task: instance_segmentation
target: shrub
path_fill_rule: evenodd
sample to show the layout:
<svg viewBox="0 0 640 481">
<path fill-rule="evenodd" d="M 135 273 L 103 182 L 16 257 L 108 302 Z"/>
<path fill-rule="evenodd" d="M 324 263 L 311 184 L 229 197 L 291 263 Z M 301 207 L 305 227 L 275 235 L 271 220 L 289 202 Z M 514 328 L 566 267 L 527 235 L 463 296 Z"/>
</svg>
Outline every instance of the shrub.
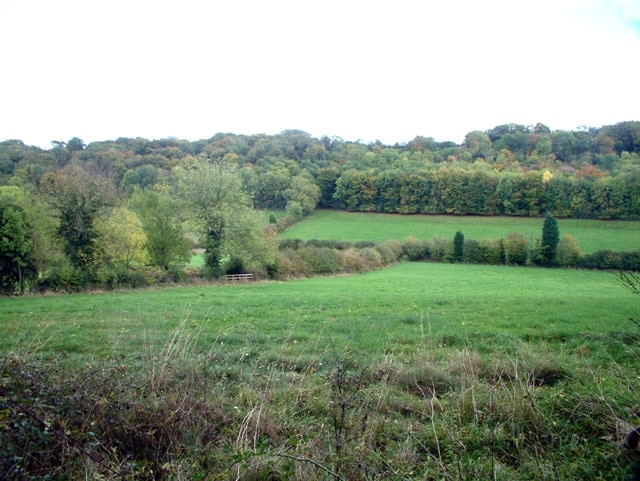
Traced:
<svg viewBox="0 0 640 481">
<path fill-rule="evenodd" d="M 430 258 L 430 254 L 429 247 L 427 243 L 419 240 L 412 236 L 406 238 L 402 246 L 403 250 L 403 254 L 408 260 L 413 262 L 420 261 L 428 260 Z"/>
<path fill-rule="evenodd" d="M 81 270 L 72 265 L 66 259 L 62 259 L 47 270 L 38 284 L 38 290 L 43 291 L 66 292 L 76 292 L 87 285 L 87 279 Z"/>
<path fill-rule="evenodd" d="M 367 270 L 375 269 L 377 268 L 381 268 L 383 265 L 382 257 L 379 251 L 373 248 L 369 247 L 370 248 L 365 248 L 360 250 L 361 255 L 366 262 Z"/>
<path fill-rule="evenodd" d="M 549 267 L 553 265 L 557 262 L 557 249 L 560 237 L 557 221 L 549 212 L 547 212 L 542 230 L 542 236 L 540 244 L 542 265 Z"/>
<path fill-rule="evenodd" d="M 298 250 L 301 256 L 306 262 L 309 269 L 309 274 L 328 274 L 335 273 L 340 271 L 340 260 L 336 250 L 325 247 L 320 247 L 306 246 Z"/>
<path fill-rule="evenodd" d="M 462 262 L 464 258 L 464 236 L 461 231 L 457 231 L 454 237 L 453 242 L 453 261 L 458 262 Z"/>
<path fill-rule="evenodd" d="M 345 241 L 336 240 L 330 239 L 310 239 L 305 244 L 306 246 L 319 247 L 340 250 L 351 248 L 353 245 L 352 243 Z"/>
<path fill-rule="evenodd" d="M 483 264 L 499 265 L 504 263 L 504 247 L 501 239 L 483 239 L 478 244 L 475 255 L 475 262 Z"/>
<path fill-rule="evenodd" d="M 309 268 L 306 261 L 301 255 L 299 250 L 290 248 L 279 251 L 276 255 L 275 267 L 273 270 L 278 273 L 278 277 L 283 278 L 287 278 L 306 275 L 308 274 Z"/>
<path fill-rule="evenodd" d="M 621 269 L 628 271 L 640 271 L 640 249 L 634 251 L 628 252 L 620 252 L 621 260 Z"/>
<path fill-rule="evenodd" d="M 528 254 L 527 244 L 523 235 L 519 233 L 512 233 L 514 232 L 508 234 L 504 242 L 505 255 L 506 263 L 513 265 L 526 265 Z"/>
<path fill-rule="evenodd" d="M 464 243 L 463 255 L 464 261 L 470 263 L 476 263 L 477 253 L 479 245 L 479 241 L 472 239 L 466 239 Z"/>
<path fill-rule="evenodd" d="M 613 270 L 640 271 L 640 251 L 624 252 L 620 252 L 608 250 L 601 250 L 590 254 L 584 255 L 578 264 L 579 267 L 590 269 Z"/>
<path fill-rule="evenodd" d="M 373 247 L 377 244 L 375 242 L 369 241 L 357 241 L 354 245 L 356 248 L 360 249 L 368 247 Z"/>
<path fill-rule="evenodd" d="M 559 242 L 557 248 L 557 261 L 560 266 L 565 267 L 572 267 L 577 265 L 582 257 L 582 252 L 577 243 L 576 239 L 569 235 L 563 234 Z"/>
<path fill-rule="evenodd" d="M 454 249 L 452 240 L 444 237 L 435 236 L 427 242 L 430 259 L 437 262 L 441 262 L 452 258 Z"/>
<path fill-rule="evenodd" d="M 388 241 L 381 244 L 377 244 L 373 247 L 381 254 L 383 264 L 386 265 L 398 261 L 402 254 L 402 244 L 398 241 Z"/>
<path fill-rule="evenodd" d="M 366 264 L 366 259 L 362 255 L 360 250 L 353 248 L 344 251 L 340 251 L 339 256 L 340 257 L 341 269 L 346 272 L 359 272 L 369 270 L 368 266 Z"/>
<path fill-rule="evenodd" d="M 225 274 L 240 274 L 244 273 L 244 264 L 242 259 L 235 257 L 231 257 L 228 261 L 225 266 Z"/>
<path fill-rule="evenodd" d="M 109 289 L 122 288 L 135 288 L 147 286 L 148 284 L 147 280 L 142 272 L 132 267 L 127 266 L 123 264 L 119 264 L 108 267 L 101 272 L 102 281 L 105 287 Z"/>
<path fill-rule="evenodd" d="M 289 249 L 297 249 L 302 245 L 304 245 L 304 241 L 300 239 L 281 239 L 279 242 L 279 248 L 280 250 Z"/>
</svg>

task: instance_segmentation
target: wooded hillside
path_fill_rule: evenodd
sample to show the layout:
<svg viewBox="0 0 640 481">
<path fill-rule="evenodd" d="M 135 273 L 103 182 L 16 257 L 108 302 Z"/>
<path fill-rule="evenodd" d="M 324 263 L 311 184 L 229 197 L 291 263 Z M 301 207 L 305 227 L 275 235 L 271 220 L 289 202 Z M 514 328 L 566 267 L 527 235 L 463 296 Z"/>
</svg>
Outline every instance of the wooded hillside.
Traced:
<svg viewBox="0 0 640 481">
<path fill-rule="evenodd" d="M 463 143 L 438 142 L 426 137 L 418 137 L 406 144 L 389 146 L 378 143 L 367 144 L 326 137 L 317 139 L 302 131 L 286 131 L 276 135 L 240 135 L 219 133 L 207 140 L 189 141 L 169 138 L 157 140 L 122 138 L 85 145 L 80 138 L 53 142 L 50 150 L 27 146 L 17 139 L 0 142 L 0 184 L 40 186 L 43 175 L 72 163 L 109 177 L 114 187 L 130 193 L 134 186 L 147 188 L 166 180 L 170 171 L 186 158 L 204 155 L 237 164 L 245 190 L 258 208 L 285 208 L 293 178 L 303 174 L 321 188 L 319 206 L 362 211 L 412 213 L 539 216 L 549 209 L 556 217 L 612 219 L 640 219 L 640 122 L 630 121 L 599 128 L 586 128 L 573 131 L 552 131 L 544 125 L 529 126 L 509 124 L 467 134 Z"/>
</svg>

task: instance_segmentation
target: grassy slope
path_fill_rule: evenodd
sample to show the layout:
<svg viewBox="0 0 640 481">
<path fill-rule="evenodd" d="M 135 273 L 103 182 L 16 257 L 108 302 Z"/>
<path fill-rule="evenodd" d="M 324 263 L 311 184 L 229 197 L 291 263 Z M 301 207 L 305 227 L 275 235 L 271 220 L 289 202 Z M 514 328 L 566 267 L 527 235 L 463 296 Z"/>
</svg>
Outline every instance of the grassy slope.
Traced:
<svg viewBox="0 0 640 481">
<path fill-rule="evenodd" d="M 543 220 L 535 218 L 500 217 L 437 216 L 358 213 L 330 210 L 319 210 L 305 220 L 293 226 L 281 235 L 285 238 L 315 239 L 336 239 L 354 241 L 362 240 L 383 241 L 391 239 L 403 239 L 409 236 L 426 239 L 436 236 L 452 238 L 458 230 L 462 231 L 466 238 L 480 240 L 484 238 L 504 238 L 509 232 L 519 232 L 532 241 L 540 237 Z M 569 234 L 577 239 L 579 245 L 585 253 L 606 249 L 628 251 L 640 248 L 640 222 L 606 221 L 558 219 L 561 234 Z"/>
</svg>

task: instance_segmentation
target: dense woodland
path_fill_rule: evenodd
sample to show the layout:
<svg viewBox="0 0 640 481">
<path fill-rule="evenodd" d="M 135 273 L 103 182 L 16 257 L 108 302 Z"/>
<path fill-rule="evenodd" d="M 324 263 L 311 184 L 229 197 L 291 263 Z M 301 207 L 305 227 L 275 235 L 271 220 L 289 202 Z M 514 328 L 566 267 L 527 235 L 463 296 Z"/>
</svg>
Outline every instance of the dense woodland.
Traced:
<svg viewBox="0 0 640 481">
<path fill-rule="evenodd" d="M 582 128 L 575 131 L 552 131 L 542 123 L 532 126 L 509 124 L 467 134 L 462 145 L 419 136 L 406 144 L 361 143 L 326 137 L 317 139 L 302 131 L 286 131 L 276 135 L 237 135 L 220 133 L 202 140 L 123 138 L 86 144 L 80 138 L 53 142 L 49 150 L 26 145 L 17 139 L 0 142 L 0 194 L 3 286 L 23 286 L 37 282 L 49 288 L 90 283 L 103 284 L 136 266 L 152 266 L 161 270 L 160 277 L 177 262 L 186 262 L 193 247 L 205 248 L 206 265 L 214 276 L 225 262 L 227 271 L 250 268 L 275 269 L 276 231 L 321 207 L 373 212 L 472 215 L 541 216 L 548 212 L 557 217 L 640 220 L 640 121 L 629 121 L 599 128 Z M 255 209 L 285 209 L 288 216 L 265 226 Z M 121 274 L 104 274 L 107 266 Z"/>
</svg>

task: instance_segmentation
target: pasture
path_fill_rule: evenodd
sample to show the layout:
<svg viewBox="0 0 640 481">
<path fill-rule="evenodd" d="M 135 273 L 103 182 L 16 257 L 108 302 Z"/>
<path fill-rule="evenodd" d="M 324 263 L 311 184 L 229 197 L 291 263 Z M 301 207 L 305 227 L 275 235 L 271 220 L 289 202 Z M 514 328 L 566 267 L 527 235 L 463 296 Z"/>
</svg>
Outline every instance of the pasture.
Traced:
<svg viewBox="0 0 640 481">
<path fill-rule="evenodd" d="M 357 241 L 366 240 L 380 242 L 393 239 L 402 240 L 411 235 L 419 239 L 429 239 L 435 236 L 453 238 L 458 229 L 464 234 L 466 239 L 495 239 L 504 238 L 511 232 L 519 232 L 532 242 L 540 238 L 543 218 L 503 217 L 409 215 L 360 213 L 330 210 L 319 210 L 304 220 L 292 226 L 283 233 L 281 237 L 293 239 L 335 239 L 349 241 Z M 561 235 L 567 234 L 576 238 L 584 254 L 607 249 L 621 251 L 632 251 L 640 248 L 640 221 L 607 221 L 572 219 L 557 219 Z"/>
<path fill-rule="evenodd" d="M 44 424 L 28 420 L 14 404 L 1 405 L 0 427 L 15 419 L 12 430 L 4 430 L 5 452 L 19 451 L 25 437 L 31 448 L 21 458 L 36 465 L 51 457 L 48 472 L 55 475 L 135 479 L 434 479 L 621 479 L 637 468 L 634 454 L 620 446 L 625 434 L 637 422 L 640 335 L 637 325 L 639 299 L 623 288 L 616 275 L 607 272 L 450 264 L 402 263 L 384 270 L 359 275 L 267 282 L 158 288 L 145 290 L 0 299 L 1 394 L 7 393 L 47 420 Z M 54 443 L 44 433 L 57 427 L 70 434 Z M 73 447 L 73 438 L 83 443 L 101 463 Z"/>
<path fill-rule="evenodd" d="M 82 363 L 88 360 L 138 356 L 147 347 L 167 342 L 175 328 L 186 321 L 186 332 L 192 333 L 200 350 L 222 347 L 226 351 L 260 356 L 266 346 L 271 351 L 282 348 L 288 356 L 337 352 L 347 350 L 367 361 L 386 352 L 412 352 L 428 341 L 447 339 L 459 347 L 486 344 L 492 349 L 497 338 L 503 348 L 532 338 L 547 342 L 576 341 L 583 335 L 611 336 L 632 331 L 636 328 L 629 320 L 637 311 L 637 302 L 621 285 L 614 274 L 603 272 L 428 263 L 403 263 L 384 270 L 361 275 L 293 280 L 286 282 L 266 282 L 195 287 L 173 287 L 133 291 L 1 299 L 0 304 L 0 348 L 3 352 L 38 345 L 38 352 L 59 360 L 78 358 Z"/>
</svg>

